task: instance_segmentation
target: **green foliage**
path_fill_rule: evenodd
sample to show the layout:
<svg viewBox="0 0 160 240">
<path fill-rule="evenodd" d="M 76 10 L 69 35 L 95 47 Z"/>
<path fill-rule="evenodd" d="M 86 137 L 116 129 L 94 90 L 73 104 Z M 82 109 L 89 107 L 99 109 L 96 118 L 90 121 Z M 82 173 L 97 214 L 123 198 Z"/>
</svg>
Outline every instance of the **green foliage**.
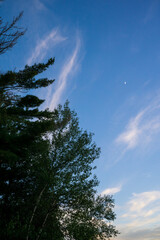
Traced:
<svg viewBox="0 0 160 240">
<path fill-rule="evenodd" d="M 35 96 L 31 95 L 22 96 L 17 94 L 17 90 L 23 92 L 29 90 L 47 86 L 53 82 L 53 80 L 43 79 L 36 79 L 36 76 L 41 73 L 54 63 L 54 59 L 50 59 L 46 64 L 36 64 L 30 67 L 27 65 L 23 71 L 15 72 L 8 72 L 0 75 L 0 165 L 1 163 L 0 172 L 0 239 L 12 240 L 47 239 L 58 239 L 86 240 L 105 239 L 117 235 L 117 232 L 111 222 L 115 219 L 115 215 L 113 211 L 114 203 L 113 199 L 109 196 L 102 197 L 96 195 L 96 189 L 98 182 L 96 176 L 92 175 L 94 160 L 99 157 L 100 150 L 92 140 L 93 135 L 83 130 L 79 127 L 79 122 L 76 113 L 69 108 L 68 101 L 63 107 L 59 105 L 58 108 L 51 112 L 48 109 L 40 111 L 38 108 L 44 101 Z"/>
<path fill-rule="evenodd" d="M 41 73 L 46 70 L 49 66 L 53 64 L 55 60 L 56 59 L 52 58 L 51 59 L 50 58 L 46 64 L 39 63 L 41 64 L 35 64 L 32 66 L 30 66 L 26 65 L 24 70 L 17 72 L 9 71 L 5 74 L 1 74 L 0 79 L 0 89 L 6 92 L 9 90 L 27 90 L 39 88 L 48 86 L 49 84 L 53 83 L 54 80 L 49 80 L 46 78 L 38 79 L 38 80 L 34 77 L 37 75 Z"/>
</svg>

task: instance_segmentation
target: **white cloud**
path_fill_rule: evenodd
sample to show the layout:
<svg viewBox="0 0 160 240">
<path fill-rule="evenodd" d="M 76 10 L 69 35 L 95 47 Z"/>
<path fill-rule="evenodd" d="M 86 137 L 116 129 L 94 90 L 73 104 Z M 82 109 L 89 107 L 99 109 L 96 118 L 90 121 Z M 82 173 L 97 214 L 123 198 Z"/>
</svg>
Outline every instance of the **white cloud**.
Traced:
<svg viewBox="0 0 160 240">
<path fill-rule="evenodd" d="M 126 126 L 124 131 L 115 139 L 115 143 L 123 147 L 122 153 L 123 152 L 124 153 L 129 150 L 138 147 L 148 144 L 153 139 L 154 135 L 158 133 L 160 130 L 160 100 L 158 96 L 157 99 L 154 99 L 151 104 L 138 113 L 135 117 L 131 118 Z"/>
<path fill-rule="evenodd" d="M 160 200 L 160 191 L 152 191 L 150 192 L 145 192 L 138 194 L 133 194 L 133 196 L 132 200 L 129 201 L 130 208 L 129 209 L 130 212 L 135 212 L 139 213 L 140 212 L 146 207 L 153 202 L 158 201 L 156 200 Z"/>
<path fill-rule="evenodd" d="M 103 191 L 102 191 L 101 195 L 112 195 L 121 191 L 122 187 L 120 184 L 119 186 L 112 188 L 108 188 Z"/>
<path fill-rule="evenodd" d="M 31 57 L 28 59 L 27 64 L 30 65 L 36 62 L 37 60 L 40 61 L 44 58 L 50 48 L 59 43 L 65 40 L 67 39 L 63 37 L 62 37 L 57 29 L 52 29 L 52 30 L 44 39 L 40 40 L 35 48 L 32 53 Z"/>
<path fill-rule="evenodd" d="M 77 69 L 77 58 L 80 47 L 80 40 L 81 39 L 77 38 L 76 46 L 72 54 L 67 60 L 64 65 L 58 79 L 57 86 L 54 94 L 53 95 L 52 99 L 51 99 L 49 108 L 52 110 L 60 103 L 60 100 L 64 91 L 65 91 L 67 84 L 68 76 L 72 73 Z"/>
<path fill-rule="evenodd" d="M 130 120 L 128 126 L 127 126 L 125 131 L 117 137 L 116 142 L 118 143 L 122 143 L 126 144 L 128 149 L 131 148 L 135 147 L 137 145 L 139 134 L 140 136 L 141 130 L 139 127 L 139 123 L 142 118 L 144 114 L 143 110 L 142 112 L 141 112 L 134 118 Z"/>
<path fill-rule="evenodd" d="M 158 236 L 160 236 L 160 231 L 159 231 L 155 234 L 153 238 L 150 238 L 151 234 L 150 235 L 151 231 L 153 234 L 153 229 L 157 229 L 155 228 L 158 227 L 160 216 L 160 191 L 147 191 L 149 192 L 144 192 L 136 194 L 136 193 L 133 194 L 131 199 L 126 203 L 124 207 L 119 208 L 121 212 L 119 214 L 117 227 L 121 233 L 120 237 L 117 238 L 117 240 L 124 239 L 122 240 L 138 239 L 143 239 L 141 240 L 149 239 L 147 240 L 154 239 L 159 239 Z"/>
</svg>

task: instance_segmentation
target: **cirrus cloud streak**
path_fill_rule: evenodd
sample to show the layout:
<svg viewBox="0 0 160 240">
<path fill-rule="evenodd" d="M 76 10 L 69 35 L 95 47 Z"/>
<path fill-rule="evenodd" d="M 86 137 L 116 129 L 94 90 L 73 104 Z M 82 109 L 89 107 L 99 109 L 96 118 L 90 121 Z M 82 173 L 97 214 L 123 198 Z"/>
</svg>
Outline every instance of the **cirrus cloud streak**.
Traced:
<svg viewBox="0 0 160 240">
<path fill-rule="evenodd" d="M 77 68 L 77 59 L 80 48 L 80 39 L 78 38 L 77 37 L 76 46 L 72 54 L 67 59 L 63 66 L 61 71 L 59 75 L 57 84 L 56 89 L 52 97 L 51 98 L 49 107 L 52 111 L 60 102 L 60 100 L 67 86 L 68 77 L 72 74 L 74 73 Z"/>
<path fill-rule="evenodd" d="M 31 55 L 27 61 L 27 64 L 30 65 L 36 62 L 37 60 L 40 61 L 46 56 L 51 47 L 52 47 L 66 40 L 67 38 L 61 36 L 58 29 L 52 29 L 49 34 L 44 37 L 43 39 L 38 42 Z"/>
<path fill-rule="evenodd" d="M 160 100 L 158 96 L 157 98 L 152 101 L 150 105 L 141 110 L 136 116 L 129 119 L 128 123 L 125 128 L 123 132 L 115 139 L 115 143 L 120 146 L 122 146 L 122 152 L 124 153 L 129 150 L 141 146 L 145 144 L 147 144 L 152 141 L 153 137 L 159 132 L 160 132 Z"/>
</svg>

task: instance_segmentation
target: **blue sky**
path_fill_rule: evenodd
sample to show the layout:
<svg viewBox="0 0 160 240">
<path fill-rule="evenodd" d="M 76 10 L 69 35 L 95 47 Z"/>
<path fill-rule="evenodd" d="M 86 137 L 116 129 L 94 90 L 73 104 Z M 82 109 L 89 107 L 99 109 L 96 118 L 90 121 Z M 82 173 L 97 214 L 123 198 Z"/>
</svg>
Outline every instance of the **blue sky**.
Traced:
<svg viewBox="0 0 160 240">
<path fill-rule="evenodd" d="M 0 57 L 0 64 L 3 71 L 23 68 L 25 64 L 30 64 L 46 60 L 51 57 L 56 57 L 55 65 L 45 72 L 44 76 L 56 79 L 55 83 L 46 89 L 37 92 L 41 97 L 46 99 L 44 106 L 53 109 L 59 103 L 63 104 L 67 98 L 70 102 L 70 107 L 78 113 L 81 127 L 95 133 L 94 140 L 102 149 L 101 157 L 96 162 L 97 168 L 96 173 L 100 181 L 98 192 L 102 194 L 113 194 L 115 199 L 117 216 L 116 225 L 121 233 L 117 240 L 129 240 L 133 239 L 144 240 L 160 240 L 160 179 L 159 175 L 160 163 L 160 149 L 159 145 L 160 133 L 160 30 L 160 2 L 156 0 L 67 0 L 14 0 L 5 0 L 1 5 L 0 11 L 3 18 L 9 21 L 21 11 L 24 10 L 24 16 L 18 24 L 28 29 L 25 35 L 13 49 Z"/>
</svg>

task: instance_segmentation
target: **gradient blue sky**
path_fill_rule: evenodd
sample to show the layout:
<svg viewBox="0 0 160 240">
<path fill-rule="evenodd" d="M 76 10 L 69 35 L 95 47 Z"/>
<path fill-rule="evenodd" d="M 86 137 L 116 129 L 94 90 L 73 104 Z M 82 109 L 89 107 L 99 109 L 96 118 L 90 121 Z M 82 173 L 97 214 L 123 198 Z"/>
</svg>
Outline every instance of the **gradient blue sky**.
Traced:
<svg viewBox="0 0 160 240">
<path fill-rule="evenodd" d="M 70 107 L 78 113 L 81 127 L 95 133 L 94 139 L 102 151 L 100 159 L 96 161 L 97 168 L 96 173 L 100 181 L 98 191 L 102 194 L 113 194 L 115 199 L 117 217 L 116 224 L 121 233 L 117 240 L 156 240 L 160 239 L 160 130 L 160 1 L 156 0 L 27 0 L 5 0 L 0 7 L 1 16 L 6 20 L 11 21 L 20 11 L 24 10 L 24 16 L 18 24 L 28 29 L 25 35 L 13 49 L 0 57 L 1 70 L 8 70 L 21 69 L 27 64 L 43 61 L 55 56 L 56 60 L 55 64 L 43 75 L 56 80 L 55 84 L 36 93 L 47 100 L 43 106 L 52 109 L 59 103 L 64 103 L 67 98 L 70 102 Z"/>
</svg>

